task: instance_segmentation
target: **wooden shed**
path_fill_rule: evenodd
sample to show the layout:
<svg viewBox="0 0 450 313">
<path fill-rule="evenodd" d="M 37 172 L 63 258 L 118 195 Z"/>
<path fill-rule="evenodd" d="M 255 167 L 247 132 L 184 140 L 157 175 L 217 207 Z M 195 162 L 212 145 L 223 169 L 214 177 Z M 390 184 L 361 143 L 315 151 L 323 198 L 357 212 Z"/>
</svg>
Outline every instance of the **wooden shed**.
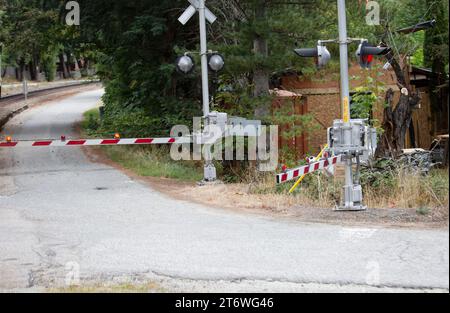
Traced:
<svg viewBox="0 0 450 313">
<path fill-rule="evenodd" d="M 312 114 L 317 125 L 315 130 L 288 140 L 280 138 L 280 148 L 287 144 L 291 149 L 295 150 L 298 158 L 302 158 L 305 154 L 316 154 L 327 141 L 326 135 L 328 127 L 332 125 L 333 120 L 341 118 L 339 74 L 335 72 L 318 73 L 310 77 L 306 77 L 291 71 L 282 74 L 278 79 L 278 88 L 273 106 L 275 110 L 283 106 L 290 106 L 293 114 Z M 433 74 L 413 67 L 410 74 L 412 86 L 420 92 L 422 100 L 418 107 L 414 108 L 410 132 L 406 141 L 406 147 L 429 149 L 434 138 L 439 134 L 448 133 L 448 90 L 441 95 L 443 102 L 441 113 L 436 114 L 430 104 L 429 85 L 426 81 Z M 363 70 L 356 63 L 349 68 L 350 80 L 350 88 L 354 90 L 358 87 L 363 86 L 365 81 L 370 77 L 384 89 L 393 88 L 396 97 L 400 97 L 400 91 L 396 83 L 395 73 L 391 70 L 381 70 L 383 64 L 377 63 L 374 70 Z M 373 112 L 374 118 L 383 121 L 384 101 L 379 101 L 374 108 Z M 281 130 L 285 129 L 287 125 L 282 125 Z"/>
</svg>

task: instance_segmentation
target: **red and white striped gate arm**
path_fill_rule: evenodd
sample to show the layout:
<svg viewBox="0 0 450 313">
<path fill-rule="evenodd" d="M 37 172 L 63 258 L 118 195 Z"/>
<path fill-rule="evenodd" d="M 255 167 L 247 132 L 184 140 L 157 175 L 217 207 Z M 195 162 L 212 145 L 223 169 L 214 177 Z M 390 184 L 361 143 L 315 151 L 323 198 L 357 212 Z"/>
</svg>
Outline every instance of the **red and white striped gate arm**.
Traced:
<svg viewBox="0 0 450 313">
<path fill-rule="evenodd" d="M 276 180 L 277 184 L 284 183 L 295 179 L 305 174 L 311 173 L 315 171 L 327 168 L 328 166 L 337 164 L 343 162 L 342 155 L 338 155 L 332 157 L 315 162 L 309 164 L 298 168 L 288 170 L 282 173 L 276 175 Z"/>
<path fill-rule="evenodd" d="M 96 146 L 126 145 L 139 145 L 162 144 L 182 144 L 191 142 L 191 138 L 187 137 L 176 137 L 172 138 L 135 138 L 113 139 L 78 139 L 56 140 L 20 140 L 16 141 L 10 140 L 0 142 L 0 148 L 29 147 L 46 147 L 50 146 L 53 147 Z"/>
</svg>

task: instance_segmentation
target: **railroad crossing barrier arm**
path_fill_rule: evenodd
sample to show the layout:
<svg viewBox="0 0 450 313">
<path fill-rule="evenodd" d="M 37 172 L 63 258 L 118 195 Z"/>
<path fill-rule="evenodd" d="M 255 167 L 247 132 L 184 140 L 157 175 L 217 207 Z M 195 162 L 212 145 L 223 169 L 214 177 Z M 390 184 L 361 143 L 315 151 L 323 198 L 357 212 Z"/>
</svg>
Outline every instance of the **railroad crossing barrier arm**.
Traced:
<svg viewBox="0 0 450 313">
<path fill-rule="evenodd" d="M 176 143 L 178 144 L 189 143 L 193 140 L 189 137 L 169 137 L 165 138 L 128 138 L 120 139 L 122 138 L 106 139 L 68 139 L 54 140 L 50 139 L 46 140 L 13 140 L 10 138 L 0 142 L 0 148 L 35 147 L 65 147 L 88 146 L 100 146 L 123 145 L 140 145 L 163 144 L 172 144 Z"/>
<path fill-rule="evenodd" d="M 282 173 L 276 175 L 276 183 L 279 184 L 291 181 L 304 175 L 310 173 L 327 168 L 331 165 L 335 165 L 344 161 L 343 155 L 339 155 L 328 158 L 325 158 L 320 160 L 301 167 L 296 168 L 287 170 Z"/>
</svg>

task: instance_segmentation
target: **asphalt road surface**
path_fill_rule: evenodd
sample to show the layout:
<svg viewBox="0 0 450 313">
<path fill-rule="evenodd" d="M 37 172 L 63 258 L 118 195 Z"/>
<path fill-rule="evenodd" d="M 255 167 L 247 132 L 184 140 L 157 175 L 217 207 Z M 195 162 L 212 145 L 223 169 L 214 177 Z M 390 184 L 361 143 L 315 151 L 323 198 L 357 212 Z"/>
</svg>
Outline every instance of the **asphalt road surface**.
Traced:
<svg viewBox="0 0 450 313">
<path fill-rule="evenodd" d="M 0 289 L 22 291 L 64 287 L 68 284 L 93 282 L 108 283 L 127 279 L 156 281 L 164 290 L 198 291 L 396 291 L 405 288 L 416 291 L 449 291 L 449 234 L 447 229 L 428 230 L 374 228 L 354 228 L 320 224 L 308 224 L 216 209 L 170 198 L 108 166 L 90 162 L 81 149 L 73 147 L 0 149 Z M 26 111 L 11 120 L 3 133 L 22 139 L 58 138 L 63 134 L 74 137 L 73 124 L 80 120 L 83 112 L 95 106 L 102 93 L 102 89 L 83 93 Z"/>
</svg>

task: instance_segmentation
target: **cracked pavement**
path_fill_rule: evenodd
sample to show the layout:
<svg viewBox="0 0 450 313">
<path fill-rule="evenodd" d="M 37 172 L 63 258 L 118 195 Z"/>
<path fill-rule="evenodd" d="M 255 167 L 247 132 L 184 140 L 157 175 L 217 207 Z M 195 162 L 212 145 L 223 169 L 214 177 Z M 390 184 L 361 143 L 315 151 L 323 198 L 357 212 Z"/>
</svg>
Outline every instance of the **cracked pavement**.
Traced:
<svg viewBox="0 0 450 313">
<path fill-rule="evenodd" d="M 112 283 L 117 278 L 128 278 L 158 281 L 166 290 L 187 291 L 393 291 L 409 289 L 415 291 L 449 291 L 449 229 L 409 229 L 344 227 L 336 225 L 303 223 L 222 210 L 171 198 L 109 166 L 90 162 L 80 148 L 70 147 L 0 149 L 0 290 L 24 291 L 63 287 L 79 276 L 82 282 Z M 95 106 L 102 94 L 102 89 L 83 93 L 28 110 L 15 117 L 7 124 L 3 134 L 10 134 L 19 139 L 57 138 L 61 135 L 74 136 L 73 125 L 82 118 L 83 112 Z"/>
</svg>

